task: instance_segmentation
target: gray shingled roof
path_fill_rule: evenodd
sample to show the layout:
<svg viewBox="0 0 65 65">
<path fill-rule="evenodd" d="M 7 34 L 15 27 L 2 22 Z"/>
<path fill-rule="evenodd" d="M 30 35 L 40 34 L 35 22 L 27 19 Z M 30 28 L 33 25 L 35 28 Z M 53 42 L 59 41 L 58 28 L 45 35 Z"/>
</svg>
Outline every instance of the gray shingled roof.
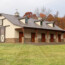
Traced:
<svg viewBox="0 0 65 65">
<path fill-rule="evenodd" d="M 34 19 L 30 19 L 29 18 L 28 23 L 25 27 L 36 28 L 42 29 L 46 29 L 49 30 L 47 29 L 52 30 L 54 30 L 65 31 L 56 25 L 54 27 L 50 27 L 50 26 L 46 24 L 51 22 L 45 21 L 44 20 L 42 26 L 40 26 L 34 23 L 35 20 Z"/>
<path fill-rule="evenodd" d="M 48 26 L 47 23 L 51 23 L 47 21 L 43 21 L 43 25 L 41 26 L 38 25 L 33 22 L 37 20 L 30 18 L 32 19 L 29 19 L 27 24 L 21 23 L 19 19 L 22 17 L 17 17 L 13 15 L 6 14 L 2 14 L 5 18 L 9 20 L 12 24 L 22 27 L 24 27 L 35 28 L 42 29 L 53 30 L 64 31 L 64 30 L 57 26 L 56 25 L 53 27 Z"/>
<path fill-rule="evenodd" d="M 21 27 L 25 25 L 19 21 L 19 17 L 17 17 L 13 15 L 6 14 L 2 14 L 5 18 L 9 20 L 12 24 L 19 26 L 21 26 Z"/>
</svg>

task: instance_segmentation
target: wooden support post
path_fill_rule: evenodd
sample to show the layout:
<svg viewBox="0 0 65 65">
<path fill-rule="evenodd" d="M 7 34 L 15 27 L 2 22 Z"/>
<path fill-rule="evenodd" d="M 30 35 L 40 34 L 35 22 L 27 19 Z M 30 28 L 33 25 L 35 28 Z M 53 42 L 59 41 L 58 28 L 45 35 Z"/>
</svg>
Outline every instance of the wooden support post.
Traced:
<svg viewBox="0 0 65 65">
<path fill-rule="evenodd" d="M 22 43 L 24 43 L 24 28 L 22 28 L 23 35 L 22 39 Z"/>
<path fill-rule="evenodd" d="M 47 38 L 49 34 L 49 31 L 47 31 Z"/>
<path fill-rule="evenodd" d="M 47 33 L 46 42 L 49 43 L 49 31 L 47 31 Z"/>
<path fill-rule="evenodd" d="M 56 38 L 55 39 L 58 44 L 58 32 L 56 32 Z"/>
<path fill-rule="evenodd" d="M 64 43 L 65 41 L 65 31 L 63 37 L 64 39 Z"/>
<path fill-rule="evenodd" d="M 36 33 L 35 40 L 36 44 L 38 42 L 38 38 L 37 33 L 38 35 L 38 30 L 36 28 L 35 33 Z"/>
<path fill-rule="evenodd" d="M 64 39 L 65 37 L 65 31 L 64 33 Z"/>
<path fill-rule="evenodd" d="M 58 32 L 56 32 L 56 39 L 58 36 Z"/>
<path fill-rule="evenodd" d="M 24 38 L 24 28 L 22 28 L 23 36 Z"/>
</svg>

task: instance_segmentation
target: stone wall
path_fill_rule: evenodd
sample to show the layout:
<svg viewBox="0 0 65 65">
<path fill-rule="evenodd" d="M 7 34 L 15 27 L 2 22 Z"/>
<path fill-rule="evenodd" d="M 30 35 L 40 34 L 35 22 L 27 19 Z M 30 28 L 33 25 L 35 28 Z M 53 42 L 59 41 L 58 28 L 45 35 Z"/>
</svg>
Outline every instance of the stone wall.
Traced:
<svg viewBox="0 0 65 65">
<path fill-rule="evenodd" d="M 6 38 L 5 41 L 7 43 L 15 43 L 19 42 L 19 39 L 17 38 Z"/>
<path fill-rule="evenodd" d="M 31 38 L 24 38 L 24 42 L 31 42 Z"/>
</svg>

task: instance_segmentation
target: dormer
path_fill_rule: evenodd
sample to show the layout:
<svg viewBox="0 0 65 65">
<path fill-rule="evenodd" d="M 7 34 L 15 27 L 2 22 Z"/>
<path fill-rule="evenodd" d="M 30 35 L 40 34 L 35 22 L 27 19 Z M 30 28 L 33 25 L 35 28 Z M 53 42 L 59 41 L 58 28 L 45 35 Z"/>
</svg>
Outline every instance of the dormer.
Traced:
<svg viewBox="0 0 65 65">
<path fill-rule="evenodd" d="M 48 26 L 53 27 L 55 26 L 55 23 L 47 23 Z"/>
<path fill-rule="evenodd" d="M 26 17 L 19 20 L 21 21 L 21 22 L 25 24 L 29 23 L 28 22 L 28 18 Z"/>
<path fill-rule="evenodd" d="M 42 26 L 42 23 L 44 22 L 40 21 L 35 21 L 35 22 L 37 25 Z"/>
<path fill-rule="evenodd" d="M 20 20 L 21 22 L 25 24 L 25 18 L 24 18 Z"/>
</svg>

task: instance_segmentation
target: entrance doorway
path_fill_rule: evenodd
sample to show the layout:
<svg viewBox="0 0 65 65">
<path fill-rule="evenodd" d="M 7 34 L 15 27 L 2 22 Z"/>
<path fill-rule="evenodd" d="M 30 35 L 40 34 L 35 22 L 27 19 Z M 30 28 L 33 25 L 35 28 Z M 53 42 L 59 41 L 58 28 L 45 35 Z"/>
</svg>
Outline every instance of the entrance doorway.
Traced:
<svg viewBox="0 0 65 65">
<path fill-rule="evenodd" d="M 54 42 L 54 34 L 50 34 L 50 42 Z"/>
<path fill-rule="evenodd" d="M 58 42 L 61 42 L 61 34 L 58 34 Z"/>
<path fill-rule="evenodd" d="M 42 35 L 42 40 L 40 41 L 45 42 L 45 34 L 43 32 L 42 34 L 41 37 Z"/>
<path fill-rule="evenodd" d="M 31 33 L 31 42 L 35 42 L 35 33 Z"/>
<path fill-rule="evenodd" d="M 22 42 L 23 32 L 19 32 L 19 42 Z"/>
</svg>

